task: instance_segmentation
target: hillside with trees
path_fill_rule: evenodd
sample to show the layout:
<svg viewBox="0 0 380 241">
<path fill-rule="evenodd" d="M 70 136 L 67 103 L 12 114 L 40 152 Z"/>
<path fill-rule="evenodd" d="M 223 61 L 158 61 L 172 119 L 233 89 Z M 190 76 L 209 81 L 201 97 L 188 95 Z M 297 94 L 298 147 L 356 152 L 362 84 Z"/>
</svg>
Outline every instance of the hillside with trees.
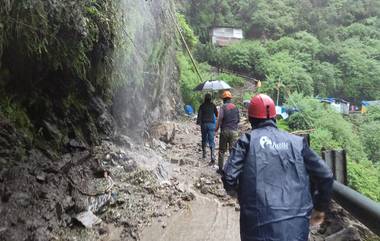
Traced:
<svg viewBox="0 0 380 241">
<path fill-rule="evenodd" d="M 184 2 L 183 12 L 193 32 L 186 31 L 188 40 L 199 38 L 191 47 L 199 64 L 201 72 L 205 77 L 223 77 L 235 86 L 242 85 L 241 81 L 236 81 L 233 75 L 221 76 L 209 75 L 212 67 L 228 70 L 250 76 L 262 81 L 262 87 L 258 90 L 275 97 L 279 91 L 279 104 L 297 108 L 300 112 L 292 116 L 284 124 L 289 131 L 311 130 L 311 140 L 313 148 L 318 152 L 321 148 L 332 149 L 344 149 L 348 150 L 350 185 L 375 200 L 380 200 L 380 173 L 379 158 L 380 140 L 378 136 L 380 129 L 379 115 L 380 109 L 376 107 L 369 109 L 368 113 L 346 116 L 337 113 L 320 103 L 315 97 L 332 97 L 345 99 L 355 105 L 360 105 L 361 101 L 380 99 L 380 2 L 376 0 L 250 0 L 214 0 L 208 1 L 193 0 Z M 209 30 L 214 26 L 229 26 L 242 28 L 245 34 L 245 40 L 222 48 L 210 44 Z M 185 101 L 196 105 L 200 97 L 188 91 L 199 82 L 192 68 L 185 56 L 180 56 L 179 62 L 183 92 L 192 94 L 185 95 Z M 245 97 L 254 94 L 248 91 Z"/>
<path fill-rule="evenodd" d="M 237 71 L 247 73 L 261 80 L 266 80 L 266 86 L 269 91 L 274 89 L 277 82 L 281 82 L 292 91 L 304 90 L 306 94 L 318 95 L 323 97 L 332 96 L 341 98 L 358 103 L 362 100 L 380 99 L 380 18 L 380 2 L 375 0 L 320 0 L 316 1 L 304 0 L 240 0 L 236 1 L 224 0 L 201 1 L 193 0 L 189 2 L 187 14 L 189 22 L 202 43 L 198 47 L 198 56 L 201 61 L 206 61 L 211 64 Z M 209 29 L 213 26 L 234 26 L 243 28 L 247 41 L 222 49 L 216 49 L 209 45 Z"/>
</svg>

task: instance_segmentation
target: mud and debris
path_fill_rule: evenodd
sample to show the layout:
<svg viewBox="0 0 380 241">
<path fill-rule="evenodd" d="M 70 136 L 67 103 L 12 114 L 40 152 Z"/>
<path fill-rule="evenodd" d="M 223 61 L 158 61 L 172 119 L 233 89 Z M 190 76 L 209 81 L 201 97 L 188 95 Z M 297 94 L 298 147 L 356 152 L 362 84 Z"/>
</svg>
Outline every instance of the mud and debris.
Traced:
<svg viewBox="0 0 380 241">
<path fill-rule="evenodd" d="M 206 240 L 239 241 L 239 207 L 237 200 L 227 195 L 215 167 L 207 165 L 210 160 L 201 158 L 200 143 L 200 130 L 191 119 L 184 118 L 175 123 L 175 136 L 169 143 L 152 137 L 146 138 L 144 143 L 135 143 L 127 137 L 118 137 L 117 141 L 107 140 L 93 149 L 78 149 L 74 152 L 65 154 L 58 160 L 53 160 L 38 150 L 31 150 L 26 161 L 0 172 L 0 195 L 1 199 L 0 212 L 0 241 L 45 240 L 99 240 L 104 241 L 131 240 L 154 241 L 152 240 L 179 241 Z M 319 228 L 311 232 L 310 241 L 335 240 L 355 241 L 360 240 L 371 240 L 372 234 L 338 205 L 333 204 L 325 223 Z M 43 159 L 43 165 L 38 161 Z"/>
</svg>

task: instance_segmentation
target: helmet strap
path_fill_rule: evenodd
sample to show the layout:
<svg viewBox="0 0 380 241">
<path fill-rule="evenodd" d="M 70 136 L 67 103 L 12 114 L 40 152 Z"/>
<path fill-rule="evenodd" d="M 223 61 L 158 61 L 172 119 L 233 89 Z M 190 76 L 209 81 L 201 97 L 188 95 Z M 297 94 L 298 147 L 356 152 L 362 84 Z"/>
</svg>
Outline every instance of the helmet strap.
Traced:
<svg viewBox="0 0 380 241">
<path fill-rule="evenodd" d="M 268 120 L 270 117 L 270 107 L 268 104 L 266 107 L 267 117 Z"/>
</svg>

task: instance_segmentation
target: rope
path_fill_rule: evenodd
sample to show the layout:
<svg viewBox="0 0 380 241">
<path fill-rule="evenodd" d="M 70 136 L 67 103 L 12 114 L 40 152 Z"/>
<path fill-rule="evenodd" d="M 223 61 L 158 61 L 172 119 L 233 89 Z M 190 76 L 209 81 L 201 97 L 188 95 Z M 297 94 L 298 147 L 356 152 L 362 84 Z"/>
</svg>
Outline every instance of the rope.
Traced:
<svg viewBox="0 0 380 241">
<path fill-rule="evenodd" d="M 124 29 L 123 30 L 123 31 L 127 37 L 128 39 L 132 44 L 135 49 L 137 54 L 139 55 L 142 60 L 147 59 L 147 56 L 140 51 L 135 42 L 128 32 Z"/>
<path fill-rule="evenodd" d="M 197 66 L 192 54 L 185 39 L 183 35 L 180 27 L 177 21 L 177 20 L 169 8 L 168 12 L 172 19 L 174 24 L 175 24 L 177 31 L 180 34 L 181 40 L 183 43 L 187 52 L 189 55 L 192 63 L 201 82 L 204 82 L 202 77 Z"/>
</svg>

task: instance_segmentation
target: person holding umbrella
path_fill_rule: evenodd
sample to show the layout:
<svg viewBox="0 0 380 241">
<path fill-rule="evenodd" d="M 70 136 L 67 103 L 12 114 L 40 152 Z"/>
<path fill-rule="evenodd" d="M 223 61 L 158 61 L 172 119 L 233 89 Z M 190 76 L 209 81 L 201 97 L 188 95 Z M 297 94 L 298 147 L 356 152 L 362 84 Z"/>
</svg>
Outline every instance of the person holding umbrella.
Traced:
<svg viewBox="0 0 380 241">
<path fill-rule="evenodd" d="M 221 175 L 223 173 L 224 159 L 225 151 L 229 150 L 230 154 L 234 144 L 238 138 L 239 133 L 238 132 L 238 125 L 240 121 L 240 117 L 238 108 L 232 103 L 232 95 L 229 90 L 225 90 L 222 94 L 223 104 L 220 108 L 218 120 L 217 120 L 215 132 L 217 133 L 219 128 L 221 129 L 220 137 L 219 142 L 218 171 Z M 210 164 L 214 164 L 213 162 Z"/>
<path fill-rule="evenodd" d="M 232 95 L 229 90 L 232 87 L 222 80 L 209 80 L 200 84 L 193 89 L 195 91 L 224 91 L 222 97 L 224 104 L 221 108 L 217 122 L 215 132 L 216 134 L 220 126 L 221 130 L 222 128 L 221 139 L 219 145 L 223 148 L 219 147 L 219 155 L 218 159 L 219 167 L 219 174 L 223 168 L 223 158 L 228 144 L 232 149 L 232 144 L 237 138 L 237 126 L 240 119 L 238 111 L 235 105 L 231 103 Z M 215 148 L 211 148 L 212 155 L 210 165 L 215 165 L 215 159 L 213 156 Z M 199 124 L 202 125 L 201 117 L 198 114 Z M 207 135 L 207 137 L 211 137 L 211 135 Z M 202 150 L 203 148 L 203 142 L 202 140 Z M 220 113 L 223 113 L 221 118 Z M 213 139 L 214 134 L 211 138 Z"/>
<path fill-rule="evenodd" d="M 216 106 L 212 103 L 212 99 L 211 94 L 207 93 L 205 96 L 204 101 L 201 105 L 198 111 L 197 124 L 201 126 L 202 142 L 202 158 L 206 158 L 207 153 L 206 150 L 207 142 L 209 146 L 211 154 L 211 162 L 215 162 L 215 144 L 214 140 L 215 126 L 215 120 L 218 116 L 218 112 Z"/>
</svg>

